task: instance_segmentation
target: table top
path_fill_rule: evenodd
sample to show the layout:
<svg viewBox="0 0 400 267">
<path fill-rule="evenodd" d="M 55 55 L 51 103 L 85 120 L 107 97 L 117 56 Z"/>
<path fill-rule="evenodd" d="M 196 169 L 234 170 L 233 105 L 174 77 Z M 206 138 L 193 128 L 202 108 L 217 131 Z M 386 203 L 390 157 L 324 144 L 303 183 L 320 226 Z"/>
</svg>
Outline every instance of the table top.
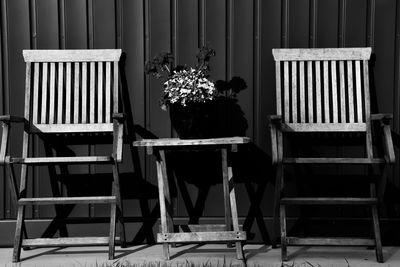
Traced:
<svg viewBox="0 0 400 267">
<path fill-rule="evenodd" d="M 145 139 L 138 141 L 133 142 L 133 146 L 155 147 L 178 146 L 199 146 L 204 145 L 208 146 L 217 145 L 226 145 L 245 144 L 250 142 L 250 137 L 224 137 L 222 138 L 198 139 L 187 139 L 171 138 L 149 139 Z"/>
</svg>

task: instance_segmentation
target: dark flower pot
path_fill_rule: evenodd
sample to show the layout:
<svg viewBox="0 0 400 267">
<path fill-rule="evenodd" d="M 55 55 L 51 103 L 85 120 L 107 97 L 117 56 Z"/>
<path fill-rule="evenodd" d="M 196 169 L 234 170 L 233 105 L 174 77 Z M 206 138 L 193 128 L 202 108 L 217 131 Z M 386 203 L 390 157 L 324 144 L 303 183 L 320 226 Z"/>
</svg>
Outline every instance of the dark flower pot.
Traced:
<svg viewBox="0 0 400 267">
<path fill-rule="evenodd" d="M 186 106 L 184 106 L 177 104 L 173 104 L 169 106 L 170 117 L 172 125 L 181 139 L 196 139 L 211 138 L 216 137 L 214 132 L 215 120 L 213 105 L 210 103 L 191 103 Z"/>
</svg>

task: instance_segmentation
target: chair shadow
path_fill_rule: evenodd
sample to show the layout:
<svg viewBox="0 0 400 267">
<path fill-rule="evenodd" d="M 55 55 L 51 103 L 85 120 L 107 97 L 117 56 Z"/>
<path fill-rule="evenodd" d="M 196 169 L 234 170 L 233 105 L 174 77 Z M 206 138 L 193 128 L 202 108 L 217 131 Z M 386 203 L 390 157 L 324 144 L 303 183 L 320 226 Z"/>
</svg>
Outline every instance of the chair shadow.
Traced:
<svg viewBox="0 0 400 267">
<path fill-rule="evenodd" d="M 29 256 L 24 258 L 21 258 L 21 262 L 32 259 L 37 258 L 41 256 L 52 255 L 56 255 L 58 254 L 63 255 L 84 254 L 107 254 L 109 250 L 82 250 L 81 247 L 79 251 L 62 251 L 65 247 L 57 247 L 59 248 L 50 249 L 52 250 L 42 252 L 38 254 Z M 134 249 L 126 249 L 120 250 L 116 249 L 115 251 L 115 255 L 114 260 L 117 260 L 127 256 L 146 249 L 152 246 L 150 245 L 142 245 L 141 247 Z"/>
<path fill-rule="evenodd" d="M 134 113 L 130 100 L 131 99 L 125 72 L 125 64 L 126 56 L 123 52 L 120 63 L 121 85 L 120 97 L 123 111 L 126 115 L 124 139 L 124 144 L 129 146 L 130 164 L 131 171 L 120 174 L 122 200 L 134 199 L 139 201 L 142 216 L 145 220 L 132 240 L 127 240 L 128 244 L 141 244 L 146 241 L 150 244 L 155 244 L 156 240 L 153 229 L 159 218 L 158 190 L 156 185 L 149 183 L 145 177 L 142 168 L 141 155 L 142 151 L 132 145 L 139 135 L 142 138 L 158 138 L 154 133 L 134 122 Z M 169 175 L 172 197 L 176 198 L 179 190 L 189 218 L 189 223 L 197 223 L 204 212 L 207 198 L 213 186 L 222 186 L 220 155 L 210 151 L 200 152 L 192 152 L 179 151 L 166 154 L 169 165 Z M 231 160 L 233 168 L 233 178 L 236 184 L 243 184 L 247 193 L 250 203 L 242 228 L 247 232 L 250 240 L 255 237 L 255 233 L 250 232 L 256 222 L 265 244 L 271 243 L 271 238 L 264 221 L 265 214 L 261 208 L 267 183 L 275 183 L 270 173 L 273 173 L 270 156 L 254 144 L 246 146 L 239 146 L 238 153 L 232 153 Z M 50 179 L 54 196 L 60 196 L 64 193 L 59 190 L 59 183 L 64 185 L 69 196 L 78 196 L 85 195 L 88 191 L 92 195 L 98 195 L 111 194 L 110 186 L 112 179 L 111 173 L 90 174 L 93 178 L 87 179 L 95 185 L 87 183 L 82 184 L 82 175 L 87 176 L 88 174 L 71 174 L 67 168 L 62 167 L 57 171 L 55 166 L 50 166 L 49 173 L 55 179 Z M 243 112 L 237 101 L 225 98 L 221 98 L 218 106 L 219 110 L 217 116 L 219 136 L 246 136 L 248 124 Z M 69 236 L 65 222 L 76 205 L 58 205 L 56 209 L 56 216 L 43 233 L 41 237 L 52 237 L 59 231 L 60 237 Z M 75 152 L 69 148 L 56 143 L 56 153 L 73 156 Z M 196 199 L 192 200 L 192 191 L 188 189 L 189 184 L 194 185 L 198 192 Z M 50 155 L 54 153 L 51 147 L 46 147 L 46 154 Z M 157 200 L 156 205 L 150 208 L 151 200 Z M 145 155 L 145 166 L 149 161 Z"/>
</svg>

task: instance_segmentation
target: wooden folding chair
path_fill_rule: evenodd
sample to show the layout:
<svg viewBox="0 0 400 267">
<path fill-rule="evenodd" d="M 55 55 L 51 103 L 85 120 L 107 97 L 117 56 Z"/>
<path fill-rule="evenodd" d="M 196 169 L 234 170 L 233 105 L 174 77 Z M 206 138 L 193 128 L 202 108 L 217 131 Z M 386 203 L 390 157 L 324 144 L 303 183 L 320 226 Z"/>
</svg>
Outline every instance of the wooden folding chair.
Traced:
<svg viewBox="0 0 400 267">
<path fill-rule="evenodd" d="M 118 165 L 122 160 L 123 115 L 118 112 L 118 102 L 119 94 L 118 90 L 119 70 L 118 66 L 121 52 L 118 48 L 108 50 L 24 50 L 23 54 L 26 64 L 25 107 L 24 118 L 5 116 L 0 117 L 6 129 L 3 138 L 0 156 L 4 163 L 12 168 L 16 164 L 21 164 L 21 176 L 19 189 L 17 193 L 18 205 L 17 219 L 12 260 L 17 263 L 20 259 L 21 247 L 73 246 L 94 245 L 109 245 L 109 260 L 114 258 L 116 222 L 118 219 L 120 234 L 121 246 L 125 246 L 125 232 L 124 228 L 119 184 Z M 71 237 L 27 239 L 24 230 L 24 213 L 26 205 L 100 204 L 105 203 L 111 205 L 109 237 Z M 27 192 L 28 166 L 49 165 L 104 164 L 111 167 L 113 177 L 112 194 L 108 196 L 88 196 L 27 197 Z M 57 138 L 65 140 L 66 136 L 71 136 L 83 143 L 108 137 L 113 148 L 105 155 L 73 156 L 33 155 L 29 152 L 30 142 L 34 136 L 38 136 L 45 142 L 49 140 L 54 143 Z M 11 157 L 6 155 L 8 128 L 11 122 L 24 122 L 22 157 Z"/>
<path fill-rule="evenodd" d="M 383 262 L 378 213 L 378 199 L 376 191 L 376 182 L 371 178 L 369 197 L 343 197 L 339 198 L 331 197 L 288 197 L 284 191 L 284 166 L 299 164 L 339 164 L 356 165 L 379 166 L 383 167 L 381 182 L 386 179 L 386 166 L 396 160 L 391 136 L 390 123 L 391 115 L 385 114 L 370 115 L 369 71 L 368 66 L 372 48 L 335 48 L 333 49 L 273 49 L 273 55 L 276 62 L 276 95 L 277 115 L 271 116 L 270 121 L 273 163 L 276 167 L 276 181 L 275 218 L 280 217 L 280 225 L 282 260 L 287 260 L 287 245 L 357 245 L 375 246 L 377 261 Z M 286 219 L 286 206 L 291 205 L 365 205 L 371 207 L 374 239 L 360 238 L 303 238 L 287 236 Z M 294 135 L 299 135 L 323 133 L 327 135 L 337 133 L 336 136 L 345 137 L 351 133 L 358 133 L 361 137 L 365 135 L 365 157 L 361 156 L 353 158 L 347 157 L 299 157 L 287 154 L 291 147 L 285 146 L 286 140 L 285 136 L 289 134 Z M 376 156 L 373 150 L 373 144 L 372 123 L 377 120 L 381 122 L 385 151 L 384 157 Z"/>
</svg>

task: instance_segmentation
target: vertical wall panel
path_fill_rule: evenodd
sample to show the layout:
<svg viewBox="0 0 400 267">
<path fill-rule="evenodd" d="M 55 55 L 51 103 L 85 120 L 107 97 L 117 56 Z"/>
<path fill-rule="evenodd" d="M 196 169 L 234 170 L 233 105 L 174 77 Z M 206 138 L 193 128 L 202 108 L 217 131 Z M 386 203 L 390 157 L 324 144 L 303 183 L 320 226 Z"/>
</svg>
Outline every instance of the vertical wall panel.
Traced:
<svg viewBox="0 0 400 267">
<path fill-rule="evenodd" d="M 338 14 L 339 10 L 339 0 L 333 1 L 324 1 L 319 0 L 317 6 L 317 47 L 336 47 L 338 43 L 338 26 L 339 24 L 338 20 L 339 18 Z"/>
<path fill-rule="evenodd" d="M 197 62 L 196 56 L 201 46 L 199 48 L 199 25 L 200 21 L 198 0 L 189 0 L 187 1 L 178 1 L 177 24 L 177 37 L 176 35 L 177 49 L 176 53 L 178 61 L 176 63 L 179 65 L 183 65 L 194 66 Z M 178 216 L 188 216 L 188 213 L 182 192 L 180 192 L 176 200 L 177 209 L 176 212 Z M 189 184 L 182 180 L 182 184 L 186 187 L 189 194 L 192 197 L 190 202 L 195 203 L 198 192 L 198 188 Z M 215 58 L 211 60 L 215 63 Z M 217 54 L 220 55 L 223 51 L 219 54 L 217 50 Z M 211 68 L 213 68 L 213 64 L 212 62 Z"/>
<path fill-rule="evenodd" d="M 0 12 L 1 16 L 0 23 L 0 52 L 1 50 L 0 59 L 0 110 L 1 114 L 5 114 L 9 113 L 8 110 L 8 90 L 7 92 L 8 84 L 8 75 L 7 44 L 7 10 L 6 1 L 0 1 Z M 3 188 L 0 192 L 0 194 L 4 192 L 7 188 L 6 177 L 7 173 L 2 165 L 0 168 L 0 187 Z M 5 197 L 0 198 L 0 219 L 5 219 L 6 208 L 5 207 Z M 2 130 L 0 130 L 0 134 L 2 134 Z"/>
<path fill-rule="evenodd" d="M 178 56 L 178 60 L 177 64 L 182 65 L 190 65 L 192 66 L 197 63 L 196 55 L 199 49 L 199 37 L 198 26 L 199 18 L 198 16 L 199 12 L 197 4 L 198 0 L 189 0 L 185 1 L 178 1 L 178 11 L 177 16 L 178 18 L 177 23 L 178 27 L 177 36 L 178 50 L 177 52 Z"/>
<path fill-rule="evenodd" d="M 177 64 L 192 65 L 196 63 L 195 55 L 199 47 L 205 44 L 215 49 L 217 54 L 211 61 L 211 79 L 216 80 L 228 80 L 233 76 L 238 76 L 246 80 L 247 88 L 238 94 L 239 104 L 244 113 L 249 126 L 246 134 L 255 140 L 246 159 L 238 160 L 247 169 L 235 172 L 239 185 L 237 193 L 240 216 L 245 220 L 245 229 L 256 233 L 255 240 L 269 241 L 266 226 L 261 222 L 270 220 L 272 215 L 273 173 L 270 167 L 270 145 L 267 115 L 275 113 L 275 68 L 270 49 L 280 47 L 349 47 L 373 45 L 376 60 L 372 70 L 372 100 L 374 112 L 395 112 L 395 118 L 399 118 L 399 42 L 396 38 L 396 20 L 399 33 L 400 9 L 396 0 L 255 0 L 251 1 L 245 0 L 145 0 L 141 1 L 119 0 L 68 0 L 60 1 L 38 0 L 2 0 L 1 11 L 2 34 L 0 76 L 0 113 L 22 115 L 24 66 L 21 50 L 25 48 L 109 48 L 122 47 L 124 53 L 121 78 L 123 111 L 128 114 L 127 131 L 127 143 L 143 137 L 169 137 L 173 135 L 168 113 L 161 110 L 158 102 L 162 94 L 162 82 L 144 75 L 144 62 L 161 52 L 173 52 L 177 59 Z M 125 143 L 124 150 L 124 160 L 121 169 L 125 215 L 129 218 L 149 220 L 155 222 L 158 215 L 155 159 Z M 199 193 L 207 194 L 204 215 L 223 219 L 221 186 L 216 173 L 216 184 L 211 186 L 210 193 L 206 188 L 187 183 L 189 197 L 193 205 Z M 29 194 L 52 195 L 47 167 L 35 173 L 37 183 L 29 185 Z M 2 192 L 5 197 L 0 199 L 0 218 L 15 218 L 15 208 L 0 168 Z M 70 217 L 108 216 L 108 207 L 82 206 L 74 207 Z M 71 180 L 88 173 L 110 174 L 109 168 L 80 166 L 68 169 Z M 22 126 L 13 127 L 10 149 L 15 154 L 20 153 Z M 177 216 L 187 218 L 186 203 L 181 193 L 174 199 Z M 103 145 L 94 147 L 70 146 L 71 151 L 78 153 L 105 152 L 108 147 Z M 28 218 L 32 215 L 43 218 L 54 215 L 54 207 L 43 207 L 35 213 L 28 208 Z M 63 194 L 73 191 L 74 183 L 69 183 L 63 190 Z M 393 175 L 391 185 L 399 183 L 398 178 Z M 44 153 L 42 145 L 35 148 L 38 153 Z M 400 127 L 395 119 L 397 135 Z M 136 233 L 127 233 L 135 238 Z"/>
<path fill-rule="evenodd" d="M 253 107 L 255 92 L 255 90 L 260 89 L 254 87 L 255 84 L 253 80 L 254 66 L 253 50 L 254 46 L 254 20 L 253 16 L 254 12 L 254 1 L 239 0 L 241 1 L 233 1 L 233 23 L 232 52 L 231 64 L 233 64 L 231 77 L 240 77 L 246 82 L 247 88 L 238 93 L 238 104 L 243 112 L 248 125 L 246 135 L 250 137 L 254 140 L 254 118 Z M 241 185 L 236 188 L 237 201 L 241 203 L 247 202 L 247 192 L 244 186 Z M 238 206 L 238 212 L 239 216 L 246 216 L 248 209 L 247 205 Z M 235 118 L 236 114 L 231 114 L 233 123 L 240 118 Z"/>
<path fill-rule="evenodd" d="M 115 1 L 105 0 L 94 0 L 93 3 L 94 28 L 94 46 L 99 49 L 104 48 L 114 48 L 116 39 L 115 10 Z"/>
<path fill-rule="evenodd" d="M 210 46 L 216 50 L 216 58 L 212 62 L 212 69 L 211 76 L 216 80 L 220 79 L 224 80 L 226 77 L 226 56 L 225 52 L 226 44 L 226 29 L 227 25 L 226 16 L 227 9 L 226 8 L 226 1 L 206 1 L 206 14 L 205 19 L 206 25 L 206 45 Z"/>
<path fill-rule="evenodd" d="M 24 80 L 20 77 L 24 77 L 25 69 L 25 65 L 22 58 L 21 50 L 30 48 L 30 37 L 29 14 L 29 2 L 24 0 L 19 0 L 15 1 L 7 1 L 8 10 L 8 52 L 9 84 L 10 96 L 9 101 L 10 113 L 23 117 L 24 111 L 21 109 L 24 97 Z M 15 126 L 10 137 L 10 150 L 16 153 L 21 153 L 22 149 L 21 139 L 22 133 L 22 126 Z M 6 198 L 6 217 L 11 216 L 13 219 L 15 215 L 15 207 L 9 193 L 8 186 L 5 192 Z M 32 195 L 32 183 L 30 183 L 28 193 Z M 27 216 L 30 217 L 32 209 L 27 209 Z M 20 168 L 16 168 L 17 176 Z"/>
<path fill-rule="evenodd" d="M 381 0 L 376 2 L 376 20 L 375 28 L 380 30 L 375 32 L 375 47 L 374 51 L 376 55 L 375 65 L 373 70 L 375 84 L 371 84 L 375 87 L 375 92 L 372 92 L 371 97 L 376 96 L 376 102 L 377 106 L 375 106 L 376 110 L 371 110 L 374 112 L 378 111 L 380 112 L 389 113 L 393 112 L 394 84 L 394 72 L 393 72 L 395 48 L 395 31 L 396 1 L 390 0 Z"/>
<path fill-rule="evenodd" d="M 87 2 L 80 0 L 65 0 L 65 25 L 66 37 L 65 41 L 67 49 L 82 49 L 87 48 L 87 38 L 88 34 L 87 29 Z"/>
<path fill-rule="evenodd" d="M 36 12 L 36 42 L 37 48 L 44 49 L 57 49 L 59 46 L 59 27 L 58 6 L 57 1 L 52 1 L 36 0 L 36 8 L 31 5 L 31 12 Z M 35 175 L 32 180 L 30 177 L 27 179 L 33 181 L 34 185 L 34 193 L 36 197 L 41 196 L 52 196 L 53 194 L 51 184 L 49 169 L 47 166 L 42 166 L 38 167 L 35 167 Z M 34 205 L 34 215 L 36 218 L 43 217 L 50 217 L 55 215 L 55 211 L 54 206 L 40 206 Z M 35 137 L 34 148 L 36 155 L 45 155 L 45 149 L 42 140 Z"/>
<path fill-rule="evenodd" d="M 366 45 L 366 31 L 367 7 L 368 1 L 362 0 L 345 0 L 346 10 L 346 16 L 345 18 L 346 22 L 345 26 L 346 26 L 344 35 L 345 37 L 345 47 L 362 47 Z"/>
<path fill-rule="evenodd" d="M 125 61 L 125 68 L 121 68 L 122 73 L 121 77 L 123 112 L 128 115 L 127 126 L 126 131 L 129 135 L 128 141 L 132 141 L 141 137 L 135 133 L 134 124 L 145 127 L 146 123 L 146 100 L 144 68 L 145 54 L 144 13 L 144 1 L 123 1 L 123 11 L 122 16 L 123 20 L 122 31 L 122 48 L 126 56 Z M 148 217 L 148 202 L 146 199 L 140 200 L 143 205 L 139 205 L 138 200 L 140 196 L 138 194 L 139 190 L 133 190 L 140 180 L 149 178 L 145 174 L 145 164 L 149 157 L 144 152 L 130 146 L 124 146 L 124 161 L 120 169 L 122 174 L 121 178 L 121 182 L 127 190 L 123 190 L 124 210 L 127 217 L 139 216 Z"/>
<path fill-rule="evenodd" d="M 239 104 L 243 111 L 249 127 L 246 134 L 254 140 L 253 125 L 254 125 L 253 118 L 253 99 L 254 95 L 253 70 L 253 46 L 253 32 L 254 28 L 253 13 L 253 1 L 241 0 L 239 1 L 234 1 L 233 14 L 234 21 L 233 26 L 233 39 L 232 37 L 233 51 L 231 61 L 233 65 L 232 77 L 235 76 L 242 78 L 246 82 L 247 88 L 242 91 L 238 94 Z"/>
<path fill-rule="evenodd" d="M 226 56 L 227 36 L 227 14 L 228 10 L 226 4 L 227 1 L 206 1 L 206 45 L 210 46 L 216 50 L 216 58 L 213 59 L 211 65 L 211 75 L 214 80 L 226 80 L 227 68 L 226 62 L 227 62 Z M 222 203 L 221 184 L 217 184 L 216 186 L 212 186 L 207 198 L 205 206 L 204 215 L 209 216 L 219 216 L 222 208 Z"/>
<path fill-rule="evenodd" d="M 289 0 L 289 37 L 288 35 L 289 41 L 289 47 L 296 48 L 308 47 L 309 45 L 309 0 Z"/>
</svg>

